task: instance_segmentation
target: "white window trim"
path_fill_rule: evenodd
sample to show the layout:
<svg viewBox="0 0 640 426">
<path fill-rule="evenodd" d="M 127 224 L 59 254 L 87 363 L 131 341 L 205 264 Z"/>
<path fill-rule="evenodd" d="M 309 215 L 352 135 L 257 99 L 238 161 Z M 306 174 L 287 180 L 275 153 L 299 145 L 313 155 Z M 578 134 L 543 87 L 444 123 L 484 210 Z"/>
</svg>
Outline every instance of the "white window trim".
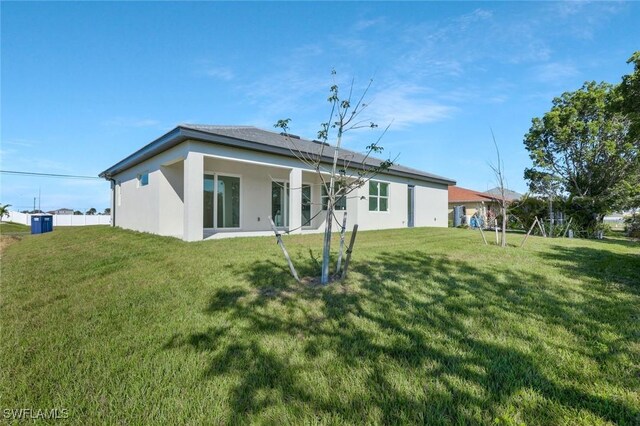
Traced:
<svg viewBox="0 0 640 426">
<path fill-rule="evenodd" d="M 386 181 L 370 180 L 369 183 L 387 184 L 387 196 L 383 196 L 379 195 L 380 193 L 380 187 L 378 184 L 378 195 L 372 196 L 369 192 L 369 185 L 367 185 L 367 194 L 368 198 L 367 201 L 367 205 L 368 211 L 372 213 L 389 214 L 391 209 L 390 202 L 389 203 L 390 197 L 390 193 L 391 183 Z M 378 199 L 377 206 L 377 210 L 371 210 L 369 207 L 369 197 L 375 197 Z M 380 198 L 387 198 L 387 210 L 380 210 Z"/>
<path fill-rule="evenodd" d="M 203 229 L 222 232 L 229 231 L 237 231 L 242 229 L 243 219 L 243 180 L 241 174 L 226 173 L 224 172 L 221 173 L 207 170 L 205 170 L 202 177 L 204 183 L 204 175 L 214 175 L 214 193 L 213 222 L 214 228 L 205 228 Z M 218 176 L 229 177 L 235 177 L 239 178 L 240 189 L 239 198 L 239 227 L 219 227 L 217 226 L 218 192 Z"/>
</svg>

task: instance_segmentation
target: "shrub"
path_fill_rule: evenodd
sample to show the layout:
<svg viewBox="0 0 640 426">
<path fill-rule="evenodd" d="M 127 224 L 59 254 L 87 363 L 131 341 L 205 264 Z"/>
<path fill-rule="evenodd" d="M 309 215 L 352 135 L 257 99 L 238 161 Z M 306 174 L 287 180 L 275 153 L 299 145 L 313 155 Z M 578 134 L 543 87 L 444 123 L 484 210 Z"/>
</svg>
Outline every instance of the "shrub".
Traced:
<svg viewBox="0 0 640 426">
<path fill-rule="evenodd" d="M 626 218 L 625 219 L 625 232 L 627 236 L 636 239 L 640 239 L 640 213 L 636 213 Z"/>
</svg>

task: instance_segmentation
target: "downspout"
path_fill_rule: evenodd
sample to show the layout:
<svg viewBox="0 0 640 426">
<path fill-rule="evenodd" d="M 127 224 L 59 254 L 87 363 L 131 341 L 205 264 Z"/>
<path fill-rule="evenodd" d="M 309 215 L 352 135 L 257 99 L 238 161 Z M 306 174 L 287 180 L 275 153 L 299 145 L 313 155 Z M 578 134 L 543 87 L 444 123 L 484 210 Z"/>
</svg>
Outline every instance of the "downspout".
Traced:
<svg viewBox="0 0 640 426">
<path fill-rule="evenodd" d="M 116 195 L 116 182 L 114 178 L 108 176 L 108 180 L 111 182 L 112 194 L 111 216 L 111 226 L 114 227 L 116 226 L 116 208 L 117 204 Z"/>
</svg>

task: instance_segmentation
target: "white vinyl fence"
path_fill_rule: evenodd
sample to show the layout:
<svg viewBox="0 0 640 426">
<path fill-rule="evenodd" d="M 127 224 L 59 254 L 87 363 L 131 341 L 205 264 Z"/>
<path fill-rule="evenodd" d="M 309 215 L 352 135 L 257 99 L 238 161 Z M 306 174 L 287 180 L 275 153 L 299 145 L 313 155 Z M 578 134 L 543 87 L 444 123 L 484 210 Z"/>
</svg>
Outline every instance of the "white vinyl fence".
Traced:
<svg viewBox="0 0 640 426">
<path fill-rule="evenodd" d="M 111 215 L 53 215 L 53 226 L 78 226 L 101 225 L 111 225 Z M 27 214 L 13 211 L 9 211 L 9 218 L 3 218 L 4 221 L 9 221 L 24 224 L 30 227 L 31 223 L 31 214 Z"/>
</svg>

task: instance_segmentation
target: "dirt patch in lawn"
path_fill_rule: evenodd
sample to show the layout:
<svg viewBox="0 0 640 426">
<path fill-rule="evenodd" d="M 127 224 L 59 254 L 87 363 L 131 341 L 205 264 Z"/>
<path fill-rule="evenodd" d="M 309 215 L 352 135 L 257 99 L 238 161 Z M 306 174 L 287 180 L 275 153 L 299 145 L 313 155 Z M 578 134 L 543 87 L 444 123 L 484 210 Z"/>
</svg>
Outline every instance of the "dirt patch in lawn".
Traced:
<svg viewBox="0 0 640 426">
<path fill-rule="evenodd" d="M 21 239 L 22 238 L 14 235 L 0 235 L 0 259 L 7 247 Z"/>
</svg>

